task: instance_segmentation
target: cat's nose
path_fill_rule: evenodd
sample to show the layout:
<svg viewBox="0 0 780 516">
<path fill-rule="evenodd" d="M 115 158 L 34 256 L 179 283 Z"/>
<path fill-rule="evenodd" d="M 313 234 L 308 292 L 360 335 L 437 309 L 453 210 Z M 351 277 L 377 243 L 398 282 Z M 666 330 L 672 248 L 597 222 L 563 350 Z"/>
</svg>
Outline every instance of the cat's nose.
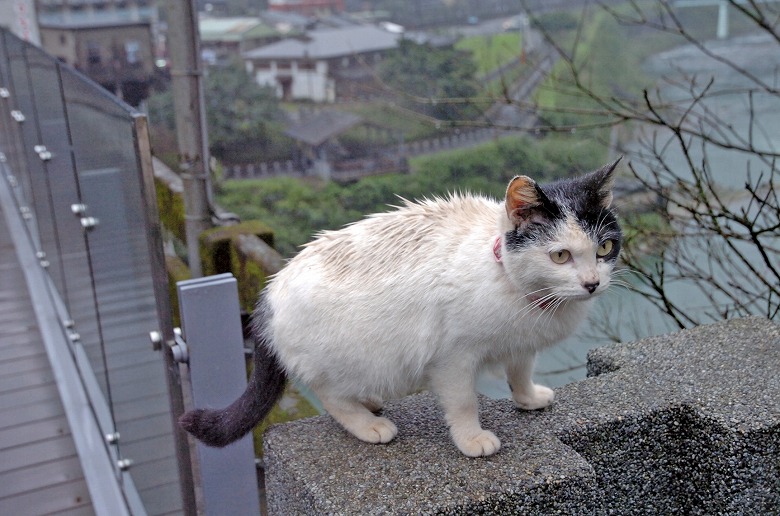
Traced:
<svg viewBox="0 0 780 516">
<path fill-rule="evenodd" d="M 583 283 L 582 286 L 591 294 L 593 294 L 598 287 L 600 283 L 597 281 L 598 282 L 587 283 Z"/>
</svg>

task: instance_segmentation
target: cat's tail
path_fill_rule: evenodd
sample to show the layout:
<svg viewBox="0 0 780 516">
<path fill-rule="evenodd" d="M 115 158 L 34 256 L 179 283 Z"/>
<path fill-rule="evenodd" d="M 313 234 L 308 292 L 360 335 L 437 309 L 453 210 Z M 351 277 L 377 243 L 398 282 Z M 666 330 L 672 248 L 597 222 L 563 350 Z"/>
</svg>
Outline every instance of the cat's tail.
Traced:
<svg viewBox="0 0 780 516">
<path fill-rule="evenodd" d="M 287 377 L 274 352 L 270 350 L 263 332 L 258 332 L 254 354 L 254 368 L 245 391 L 239 398 L 226 408 L 220 410 L 208 409 L 196 409 L 183 414 L 179 419 L 180 426 L 208 446 L 223 447 L 237 440 L 253 429 L 261 421 L 266 417 L 282 394 L 286 384 Z"/>
</svg>

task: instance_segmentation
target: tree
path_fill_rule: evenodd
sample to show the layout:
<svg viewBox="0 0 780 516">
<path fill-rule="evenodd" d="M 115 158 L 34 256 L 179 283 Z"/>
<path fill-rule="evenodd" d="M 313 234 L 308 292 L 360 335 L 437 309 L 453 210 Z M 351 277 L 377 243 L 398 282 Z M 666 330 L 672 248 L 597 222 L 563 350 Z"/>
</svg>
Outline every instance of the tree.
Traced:
<svg viewBox="0 0 780 516">
<path fill-rule="evenodd" d="M 236 162 L 252 161 L 270 153 L 278 152 L 272 147 L 272 141 L 278 142 L 284 138 L 281 132 L 281 122 L 283 115 L 274 91 L 270 88 L 260 86 L 254 82 L 238 60 L 224 67 L 209 68 L 205 83 L 205 99 L 210 150 L 212 155 L 221 160 Z M 171 130 L 174 130 L 174 122 L 172 92 L 169 90 L 149 97 L 148 106 L 151 122 Z"/>
<path fill-rule="evenodd" d="M 621 6 L 601 5 L 601 15 L 609 15 L 612 25 L 635 36 L 661 34 L 672 37 L 674 43 L 688 45 L 678 57 L 681 64 L 654 87 L 631 92 L 593 77 L 593 62 L 582 57 L 582 45 L 588 43 L 586 26 L 581 25 L 567 45 L 547 32 L 547 41 L 556 48 L 564 72 L 558 75 L 555 90 L 570 101 L 547 104 L 549 130 L 571 130 L 555 122 L 592 127 L 611 127 L 618 134 L 632 134 L 632 144 L 615 144 L 616 149 L 630 158 L 630 171 L 643 190 L 657 199 L 656 212 L 665 222 L 666 234 L 659 234 L 657 227 L 650 231 L 638 231 L 626 242 L 624 259 L 637 274 L 638 290 L 681 328 L 727 317 L 757 314 L 776 319 L 780 310 L 780 205 L 777 187 L 780 178 L 777 116 L 780 103 L 777 57 L 780 47 L 780 6 L 772 3 L 728 1 L 732 28 L 751 34 L 756 43 L 751 60 L 727 43 L 712 40 L 718 6 L 698 10 L 698 18 L 706 17 L 709 27 L 692 23 L 693 16 L 666 0 L 630 1 Z M 681 302 L 684 296 L 694 296 L 701 306 L 694 308 Z M 695 66 L 705 61 L 717 71 L 713 74 Z M 716 172 L 726 162 L 733 164 L 729 175 Z M 649 49 L 659 50 L 658 40 L 644 39 Z M 657 251 L 656 259 L 648 258 L 648 249 Z"/>
<path fill-rule="evenodd" d="M 379 76 L 383 83 L 402 96 L 404 104 L 410 108 L 441 120 L 455 120 L 468 119 L 479 113 L 468 101 L 479 91 L 474 79 L 477 69 L 473 61 L 461 52 L 451 48 L 435 48 L 428 44 L 419 44 L 405 39 L 400 42 L 399 47 L 380 65 Z M 464 102 L 452 102 L 454 98 Z"/>
<path fill-rule="evenodd" d="M 219 159 L 231 161 L 244 161 L 248 157 L 268 150 L 270 143 L 270 135 L 275 129 L 274 124 L 281 120 L 282 114 L 273 88 L 259 86 L 246 71 L 240 62 L 235 61 L 226 66 L 210 68 L 206 80 L 206 107 L 210 146 L 212 154 Z"/>
</svg>

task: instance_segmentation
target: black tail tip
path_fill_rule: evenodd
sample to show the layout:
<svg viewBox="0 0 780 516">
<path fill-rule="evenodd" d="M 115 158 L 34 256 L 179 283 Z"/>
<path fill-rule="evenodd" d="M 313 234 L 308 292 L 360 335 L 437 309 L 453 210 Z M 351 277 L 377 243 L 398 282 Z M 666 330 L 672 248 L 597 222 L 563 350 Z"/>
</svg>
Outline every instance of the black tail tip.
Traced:
<svg viewBox="0 0 780 516">
<path fill-rule="evenodd" d="M 185 413 L 179 418 L 178 422 L 180 427 L 200 441 L 208 446 L 220 448 L 225 446 L 240 438 L 221 431 L 220 426 L 221 421 L 220 412 L 201 409 L 196 409 Z"/>
</svg>

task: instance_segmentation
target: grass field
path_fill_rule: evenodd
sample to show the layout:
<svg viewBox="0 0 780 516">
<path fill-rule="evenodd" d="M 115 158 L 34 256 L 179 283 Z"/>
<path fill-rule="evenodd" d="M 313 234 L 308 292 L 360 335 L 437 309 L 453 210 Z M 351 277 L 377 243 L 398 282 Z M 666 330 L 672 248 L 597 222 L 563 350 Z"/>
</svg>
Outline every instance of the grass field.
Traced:
<svg viewBox="0 0 780 516">
<path fill-rule="evenodd" d="M 478 68 L 478 75 L 483 76 L 519 57 L 521 52 L 522 37 L 520 32 L 507 32 L 486 36 L 474 36 L 461 39 L 455 46 L 456 49 L 472 52 L 474 61 Z"/>
</svg>

